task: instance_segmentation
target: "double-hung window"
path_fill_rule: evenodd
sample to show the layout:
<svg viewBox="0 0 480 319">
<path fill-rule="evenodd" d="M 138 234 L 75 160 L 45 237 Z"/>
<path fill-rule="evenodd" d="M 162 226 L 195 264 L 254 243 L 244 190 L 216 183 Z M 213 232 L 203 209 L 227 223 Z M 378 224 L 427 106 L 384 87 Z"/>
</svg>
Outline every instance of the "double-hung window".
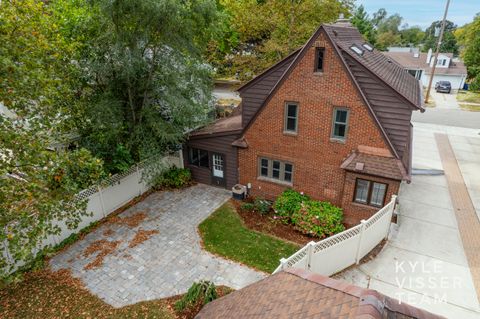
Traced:
<svg viewBox="0 0 480 319">
<path fill-rule="evenodd" d="M 338 140 L 345 141 L 348 129 L 349 110 L 345 108 L 334 108 L 333 117 L 333 122 L 332 127 L 331 138 Z"/>
<path fill-rule="evenodd" d="M 200 167 L 204 167 L 209 168 L 209 163 L 208 152 L 204 150 L 194 148 L 190 148 L 189 151 L 189 164 Z"/>
<path fill-rule="evenodd" d="M 269 159 L 267 158 L 259 158 L 259 177 L 276 180 L 283 182 L 292 183 L 293 177 L 293 164 L 287 162 Z"/>
<path fill-rule="evenodd" d="M 385 197 L 387 189 L 387 184 L 370 181 L 362 179 L 357 179 L 356 181 L 354 197 L 354 201 L 358 203 L 379 207 L 381 207 L 384 205 Z"/>
<path fill-rule="evenodd" d="M 298 129 L 298 103 L 288 102 L 285 105 L 285 113 L 284 128 L 284 132 L 287 133 L 297 133 Z"/>
</svg>

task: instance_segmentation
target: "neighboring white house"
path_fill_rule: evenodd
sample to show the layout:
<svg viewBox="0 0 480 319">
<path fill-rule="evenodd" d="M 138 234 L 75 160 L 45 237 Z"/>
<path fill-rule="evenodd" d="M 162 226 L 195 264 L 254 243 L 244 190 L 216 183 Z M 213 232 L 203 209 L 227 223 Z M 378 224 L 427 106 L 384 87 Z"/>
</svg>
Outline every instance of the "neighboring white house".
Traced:
<svg viewBox="0 0 480 319">
<path fill-rule="evenodd" d="M 418 48 L 389 48 L 389 52 L 385 52 L 385 55 L 391 58 L 403 67 L 413 76 L 422 81 L 423 86 L 428 86 L 434 61 L 434 56 L 431 49 L 426 53 L 420 53 Z M 453 57 L 453 53 L 440 53 L 438 57 L 437 64 L 433 81 L 433 85 L 439 81 L 450 81 L 453 90 L 462 89 L 464 85 L 467 75 L 467 70 L 463 62 Z"/>
</svg>

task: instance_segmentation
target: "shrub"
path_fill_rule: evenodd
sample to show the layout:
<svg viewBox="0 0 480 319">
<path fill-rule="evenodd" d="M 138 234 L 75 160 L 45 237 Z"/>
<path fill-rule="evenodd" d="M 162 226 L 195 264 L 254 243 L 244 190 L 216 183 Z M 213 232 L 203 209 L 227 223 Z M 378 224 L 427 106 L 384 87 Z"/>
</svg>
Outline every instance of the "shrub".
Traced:
<svg viewBox="0 0 480 319">
<path fill-rule="evenodd" d="M 155 189 L 168 188 L 172 188 L 176 189 L 185 187 L 191 185 L 192 179 L 191 173 L 189 169 L 172 167 L 170 169 L 152 178 L 151 183 L 152 187 Z"/>
<path fill-rule="evenodd" d="M 293 214 L 299 211 L 302 205 L 302 203 L 308 201 L 309 197 L 292 189 L 286 189 L 281 195 L 277 197 L 273 207 L 278 216 L 292 218 Z"/>
<path fill-rule="evenodd" d="M 256 197 L 253 203 L 254 209 L 254 211 L 258 212 L 261 214 L 267 214 L 270 210 L 271 206 L 271 202 L 259 197 Z"/>
<path fill-rule="evenodd" d="M 196 306 L 200 303 L 204 305 L 211 301 L 215 300 L 217 297 L 217 293 L 215 284 L 209 281 L 203 281 L 198 282 L 194 282 L 187 292 L 180 300 L 175 303 L 175 309 L 178 311 L 182 311 L 192 306 Z"/>
<path fill-rule="evenodd" d="M 292 222 L 298 230 L 305 234 L 319 236 L 321 239 L 342 231 L 345 229 L 342 223 L 343 217 L 343 211 L 342 209 L 331 204 L 332 203 L 310 200 L 303 203 L 300 209 L 293 214 L 291 218 Z"/>
<path fill-rule="evenodd" d="M 244 203 L 241 205 L 241 209 L 244 211 L 250 211 L 250 212 L 254 211 L 255 206 L 254 205 L 253 203 L 250 203 L 246 202 L 248 203 Z"/>
</svg>

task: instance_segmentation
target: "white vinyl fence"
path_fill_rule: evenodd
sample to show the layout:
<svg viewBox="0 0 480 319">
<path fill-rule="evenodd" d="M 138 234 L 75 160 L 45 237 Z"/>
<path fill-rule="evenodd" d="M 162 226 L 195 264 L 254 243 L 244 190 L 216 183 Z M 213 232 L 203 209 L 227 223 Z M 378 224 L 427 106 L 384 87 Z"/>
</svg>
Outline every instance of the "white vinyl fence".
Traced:
<svg viewBox="0 0 480 319">
<path fill-rule="evenodd" d="M 87 208 L 87 212 L 92 213 L 91 216 L 84 216 L 82 220 L 78 225 L 76 229 L 70 229 L 61 221 L 57 221 L 57 225 L 61 228 L 60 234 L 48 236 L 38 248 L 40 250 L 50 245 L 55 246 L 71 235 L 78 232 L 89 225 L 93 222 L 100 220 L 124 205 L 134 198 L 144 193 L 149 189 L 146 183 L 142 178 L 142 172 L 146 164 L 142 163 L 132 167 L 127 171 L 121 174 L 115 175 L 108 179 L 103 181 L 101 185 L 95 185 L 78 193 L 79 199 L 88 199 Z M 165 166 L 175 166 L 183 168 L 183 160 L 181 150 L 177 154 L 164 157 L 158 160 Z M 3 244 L 4 249 L 3 254 L 13 265 L 14 262 L 9 253 L 7 247 L 7 243 Z"/>
<path fill-rule="evenodd" d="M 280 260 L 280 266 L 273 273 L 289 268 L 299 268 L 309 270 L 322 275 L 329 276 L 345 269 L 354 264 L 356 264 L 384 239 L 387 239 L 390 227 L 392 215 L 394 211 L 396 203 L 396 197 L 394 194 L 390 202 L 367 220 L 362 220 L 360 224 L 342 232 L 321 241 L 317 242 L 312 241 L 288 258 Z"/>
</svg>

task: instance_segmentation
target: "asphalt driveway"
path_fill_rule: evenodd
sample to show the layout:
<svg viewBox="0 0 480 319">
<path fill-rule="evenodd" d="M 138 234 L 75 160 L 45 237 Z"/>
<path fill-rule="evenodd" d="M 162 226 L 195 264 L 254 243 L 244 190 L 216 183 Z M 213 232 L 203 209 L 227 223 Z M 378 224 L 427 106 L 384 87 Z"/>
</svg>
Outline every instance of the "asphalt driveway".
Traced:
<svg viewBox="0 0 480 319">
<path fill-rule="evenodd" d="M 265 277 L 265 274 L 227 260 L 212 255 L 202 249 L 197 231 L 197 225 L 229 198 L 230 194 L 225 190 L 204 185 L 197 185 L 181 191 L 168 191 L 155 193 L 101 226 L 81 240 L 51 259 L 50 263 L 53 270 L 70 269 L 73 276 L 80 278 L 90 291 L 114 307 L 120 307 L 146 300 L 168 297 L 186 292 L 193 282 L 203 279 L 238 289 Z"/>
</svg>

